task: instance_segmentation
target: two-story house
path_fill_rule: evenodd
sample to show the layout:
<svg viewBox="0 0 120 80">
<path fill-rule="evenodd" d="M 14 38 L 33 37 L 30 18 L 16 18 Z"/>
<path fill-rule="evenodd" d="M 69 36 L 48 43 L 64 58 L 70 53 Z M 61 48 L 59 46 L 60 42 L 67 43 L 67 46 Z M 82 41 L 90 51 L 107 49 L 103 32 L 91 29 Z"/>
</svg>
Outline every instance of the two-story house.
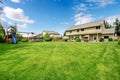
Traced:
<svg viewBox="0 0 120 80">
<path fill-rule="evenodd" d="M 66 34 L 64 35 L 70 39 L 70 40 L 74 38 L 79 38 L 77 37 L 81 38 L 82 41 L 89 42 L 99 42 L 102 37 L 104 40 L 104 41 L 108 41 L 109 38 L 111 38 L 115 39 L 115 28 L 105 29 L 105 25 L 106 27 L 105 22 L 106 21 L 101 20 L 103 21 L 98 21 L 84 24 L 73 26 L 66 30 L 65 32 Z"/>
<path fill-rule="evenodd" d="M 43 37 L 47 32 L 50 36 L 50 37 L 59 38 L 61 38 L 61 36 L 58 32 L 52 31 L 43 31 L 42 34 Z"/>
</svg>

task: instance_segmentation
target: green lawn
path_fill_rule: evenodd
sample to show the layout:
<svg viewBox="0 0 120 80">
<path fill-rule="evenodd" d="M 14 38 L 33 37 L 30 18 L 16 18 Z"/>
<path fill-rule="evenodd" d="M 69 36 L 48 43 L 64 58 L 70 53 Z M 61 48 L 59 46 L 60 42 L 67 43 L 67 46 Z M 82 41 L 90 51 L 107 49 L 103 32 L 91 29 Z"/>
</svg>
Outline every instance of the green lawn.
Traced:
<svg viewBox="0 0 120 80">
<path fill-rule="evenodd" d="M 0 44 L 0 80 L 120 80 L 120 46 L 116 44 L 118 43 L 117 42 L 97 43 L 89 43 L 69 42 L 41 42 L 39 43 L 28 43 L 8 44 Z"/>
</svg>

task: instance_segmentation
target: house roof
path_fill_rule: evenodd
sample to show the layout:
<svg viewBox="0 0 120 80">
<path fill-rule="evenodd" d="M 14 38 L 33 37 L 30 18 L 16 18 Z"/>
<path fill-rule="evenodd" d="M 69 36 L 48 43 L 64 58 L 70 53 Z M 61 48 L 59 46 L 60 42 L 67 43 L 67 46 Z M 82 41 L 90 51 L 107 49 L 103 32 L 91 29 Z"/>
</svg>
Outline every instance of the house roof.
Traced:
<svg viewBox="0 0 120 80">
<path fill-rule="evenodd" d="M 80 25 L 73 26 L 67 29 L 67 31 L 72 30 L 84 28 L 94 27 L 95 26 L 99 26 L 103 24 L 104 22 L 104 20 L 99 20 L 101 21 L 92 22 L 84 24 L 80 24 Z"/>
<path fill-rule="evenodd" d="M 108 34 L 115 33 L 115 28 L 111 28 L 109 29 L 104 29 L 102 33 L 103 34 Z"/>
<path fill-rule="evenodd" d="M 47 33 L 50 34 L 60 35 L 58 32 L 54 31 L 42 31 Z"/>
</svg>

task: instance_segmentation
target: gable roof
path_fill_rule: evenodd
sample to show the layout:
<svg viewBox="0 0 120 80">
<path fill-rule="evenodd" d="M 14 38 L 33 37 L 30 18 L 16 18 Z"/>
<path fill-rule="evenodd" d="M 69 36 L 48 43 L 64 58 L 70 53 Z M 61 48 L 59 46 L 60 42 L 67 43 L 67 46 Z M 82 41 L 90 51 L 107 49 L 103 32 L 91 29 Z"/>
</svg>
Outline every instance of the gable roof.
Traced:
<svg viewBox="0 0 120 80">
<path fill-rule="evenodd" d="M 87 28 L 96 26 L 100 26 L 104 24 L 104 20 L 100 20 L 100 21 L 93 22 L 82 24 L 74 26 L 71 27 L 67 29 L 68 31 L 71 30 L 79 29 L 83 28 Z"/>
</svg>

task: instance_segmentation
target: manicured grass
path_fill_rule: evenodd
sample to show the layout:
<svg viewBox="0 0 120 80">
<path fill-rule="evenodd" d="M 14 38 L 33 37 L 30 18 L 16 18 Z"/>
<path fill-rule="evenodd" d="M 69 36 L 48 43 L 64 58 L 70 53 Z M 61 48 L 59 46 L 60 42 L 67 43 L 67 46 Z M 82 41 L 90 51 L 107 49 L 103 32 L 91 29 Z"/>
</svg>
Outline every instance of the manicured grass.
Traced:
<svg viewBox="0 0 120 80">
<path fill-rule="evenodd" d="M 43 42 L 39 43 L 28 43 L 8 44 L 0 44 L 0 80 L 120 80 L 120 47 L 117 43 L 117 42 L 97 43 L 88 43 L 70 42 Z"/>
</svg>

